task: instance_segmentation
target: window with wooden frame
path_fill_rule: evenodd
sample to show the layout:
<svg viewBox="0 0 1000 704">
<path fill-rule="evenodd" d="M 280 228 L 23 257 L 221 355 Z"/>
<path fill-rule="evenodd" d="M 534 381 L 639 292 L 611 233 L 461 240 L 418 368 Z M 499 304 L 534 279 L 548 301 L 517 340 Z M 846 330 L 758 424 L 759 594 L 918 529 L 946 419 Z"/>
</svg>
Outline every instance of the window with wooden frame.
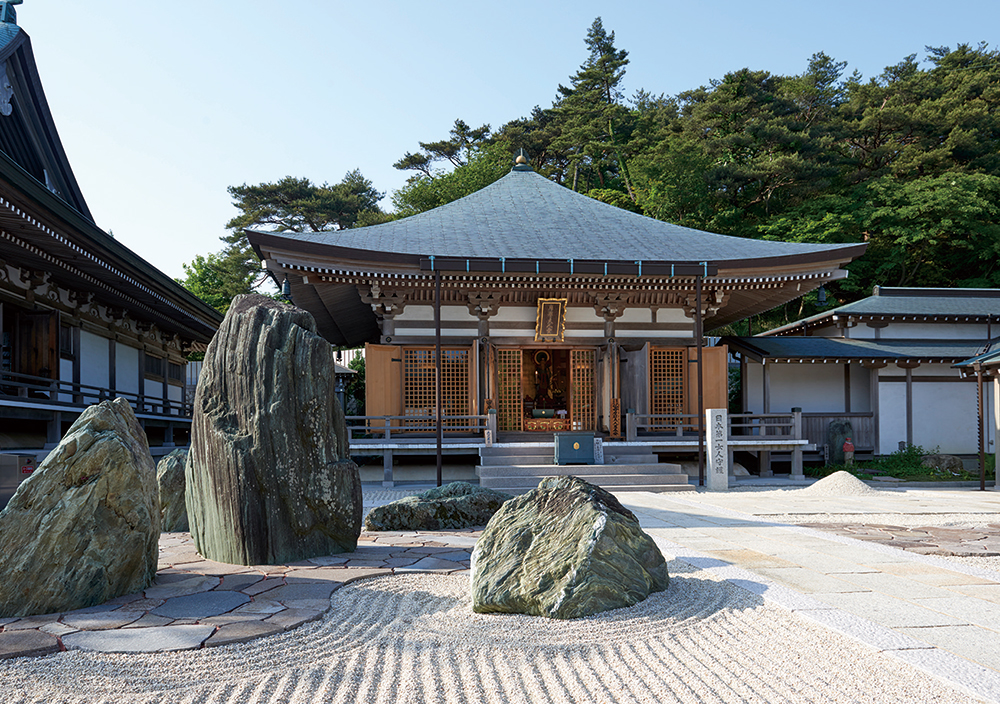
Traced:
<svg viewBox="0 0 1000 704">
<path fill-rule="evenodd" d="M 403 348 L 403 415 L 421 417 L 421 420 L 406 421 L 407 428 L 436 428 L 433 418 L 436 408 L 436 354 L 433 348 L 408 348 Z M 469 419 L 447 417 L 469 415 L 470 350 L 466 349 L 442 348 L 441 371 L 442 413 L 446 417 L 443 423 L 444 428 L 469 425 Z"/>
<path fill-rule="evenodd" d="M 685 363 L 686 357 L 684 348 L 662 348 L 652 347 L 650 351 L 649 370 L 649 394 L 650 414 L 654 416 L 664 416 L 679 415 L 685 413 Z M 653 418 L 651 422 L 653 429 L 667 429 L 676 426 L 680 419 L 671 421 Z"/>
<path fill-rule="evenodd" d="M 165 358 L 154 356 L 147 353 L 144 356 L 144 378 L 158 381 L 162 381 L 164 376 L 164 367 L 166 362 Z"/>
<path fill-rule="evenodd" d="M 183 371 L 183 366 L 180 364 L 167 361 L 167 380 L 171 385 L 180 386 L 184 386 Z"/>
</svg>

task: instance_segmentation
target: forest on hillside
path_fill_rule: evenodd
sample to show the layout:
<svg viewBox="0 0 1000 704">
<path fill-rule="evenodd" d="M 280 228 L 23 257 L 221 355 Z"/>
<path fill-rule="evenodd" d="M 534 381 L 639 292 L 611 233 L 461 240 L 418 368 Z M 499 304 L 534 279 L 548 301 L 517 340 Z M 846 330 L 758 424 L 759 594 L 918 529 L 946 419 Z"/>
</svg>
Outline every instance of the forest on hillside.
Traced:
<svg viewBox="0 0 1000 704">
<path fill-rule="evenodd" d="M 827 286 L 827 308 L 870 295 L 872 285 L 901 286 L 996 287 L 1000 282 L 1000 55 L 986 46 L 926 47 L 922 62 L 914 53 L 872 78 L 844 74 L 847 63 L 821 53 L 813 54 L 800 75 L 784 76 L 744 68 L 672 97 L 643 90 L 626 97 L 620 88 L 630 59 L 598 17 L 587 32 L 585 60 L 548 107 L 535 107 L 524 117 L 499 126 L 470 126 L 459 118 L 444 139 L 419 143 L 419 150 L 403 155 L 394 166 L 413 172 L 406 185 L 391 195 L 394 213 L 381 213 L 377 204 L 382 195 L 357 169 L 333 186 L 290 177 L 271 183 L 230 187 L 239 215 L 230 221 L 226 249 L 187 265 L 184 284 L 196 292 L 225 284 L 220 302 L 250 285 L 258 267 L 244 241 L 243 228 L 307 231 L 372 224 L 428 210 L 482 188 L 509 171 L 513 153 L 525 149 L 535 170 L 569 188 L 617 206 L 680 225 L 734 236 L 815 243 L 869 243 L 865 256 L 849 265 L 850 277 Z M 778 324 L 820 311 L 815 292 L 772 313 L 764 325 Z"/>
</svg>

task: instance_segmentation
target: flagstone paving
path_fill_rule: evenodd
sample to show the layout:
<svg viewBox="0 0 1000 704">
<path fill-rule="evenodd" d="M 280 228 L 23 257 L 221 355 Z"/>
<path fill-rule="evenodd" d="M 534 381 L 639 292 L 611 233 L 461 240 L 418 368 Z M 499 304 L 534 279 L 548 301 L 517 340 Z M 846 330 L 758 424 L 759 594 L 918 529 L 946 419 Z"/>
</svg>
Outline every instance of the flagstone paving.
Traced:
<svg viewBox="0 0 1000 704">
<path fill-rule="evenodd" d="M 415 571 L 450 573 L 469 569 L 471 551 L 480 532 L 471 531 L 362 533 L 356 552 L 316 558 L 288 565 L 238 566 L 209 561 L 197 554 L 188 533 L 165 533 L 161 535 L 158 571 L 153 584 L 142 592 L 120 597 L 98 606 L 69 612 L 0 620 L 0 658 L 35 656 L 73 649 L 113 652 L 150 652 L 192 649 L 235 643 L 282 632 L 319 618 L 329 609 L 331 593 L 346 583 L 372 576 Z"/>
</svg>

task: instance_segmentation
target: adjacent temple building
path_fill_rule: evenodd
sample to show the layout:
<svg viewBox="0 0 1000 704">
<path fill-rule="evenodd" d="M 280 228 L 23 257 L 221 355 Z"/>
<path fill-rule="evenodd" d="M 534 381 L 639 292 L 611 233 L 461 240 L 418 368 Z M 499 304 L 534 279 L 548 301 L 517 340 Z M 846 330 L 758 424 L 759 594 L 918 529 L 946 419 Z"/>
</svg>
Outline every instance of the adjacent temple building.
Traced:
<svg viewBox="0 0 1000 704">
<path fill-rule="evenodd" d="M 441 402 L 447 425 L 462 426 L 461 416 L 496 411 L 498 436 L 589 429 L 618 436 L 626 409 L 645 415 L 696 414 L 699 408 L 697 362 L 702 359 L 701 408 L 727 407 L 727 348 L 702 348 L 703 332 L 772 308 L 847 274 L 841 267 L 863 252 L 865 245 L 812 245 L 735 238 L 681 227 L 625 211 L 574 192 L 535 173 L 521 155 L 510 173 L 485 189 L 425 213 L 370 227 L 318 233 L 247 232 L 251 243 L 276 281 L 288 284 L 294 303 L 315 315 L 321 333 L 336 347 L 366 345 L 367 415 L 424 417 L 433 414 L 436 401 L 436 335 L 441 337 Z"/>
<path fill-rule="evenodd" d="M 86 406 L 116 396 L 127 397 L 147 431 L 155 454 L 168 451 L 176 444 L 185 444 L 190 423 L 190 403 L 185 386 L 186 353 L 206 346 L 222 319 L 218 313 L 96 226 L 69 164 L 47 104 L 28 35 L 16 23 L 13 1 L 0 3 L 0 507 L 16 485 Z"/>
</svg>

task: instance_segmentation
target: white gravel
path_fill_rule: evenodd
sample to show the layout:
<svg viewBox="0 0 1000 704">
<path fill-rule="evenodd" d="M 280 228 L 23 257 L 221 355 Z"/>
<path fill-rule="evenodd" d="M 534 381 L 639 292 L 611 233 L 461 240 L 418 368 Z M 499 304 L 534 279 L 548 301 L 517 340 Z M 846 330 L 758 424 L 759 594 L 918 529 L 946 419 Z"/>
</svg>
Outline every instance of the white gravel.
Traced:
<svg viewBox="0 0 1000 704">
<path fill-rule="evenodd" d="M 851 474 L 845 471 L 839 471 L 823 478 L 807 487 L 800 489 L 796 493 L 813 496 L 829 496 L 833 497 L 854 496 L 867 496 L 880 495 L 881 491 L 866 484 Z"/>
<path fill-rule="evenodd" d="M 758 597 L 673 559 L 670 588 L 633 607 L 569 622 L 522 616 L 472 614 L 467 577 L 414 574 L 361 580 L 333 593 L 331 612 L 322 620 L 279 636 L 222 648 L 152 655 L 123 655 L 70 652 L 39 659 L 0 661 L 0 702 L 210 702 L 214 703 L 317 702 L 790 702 L 977 702 L 903 663 L 762 602 Z"/>
</svg>

